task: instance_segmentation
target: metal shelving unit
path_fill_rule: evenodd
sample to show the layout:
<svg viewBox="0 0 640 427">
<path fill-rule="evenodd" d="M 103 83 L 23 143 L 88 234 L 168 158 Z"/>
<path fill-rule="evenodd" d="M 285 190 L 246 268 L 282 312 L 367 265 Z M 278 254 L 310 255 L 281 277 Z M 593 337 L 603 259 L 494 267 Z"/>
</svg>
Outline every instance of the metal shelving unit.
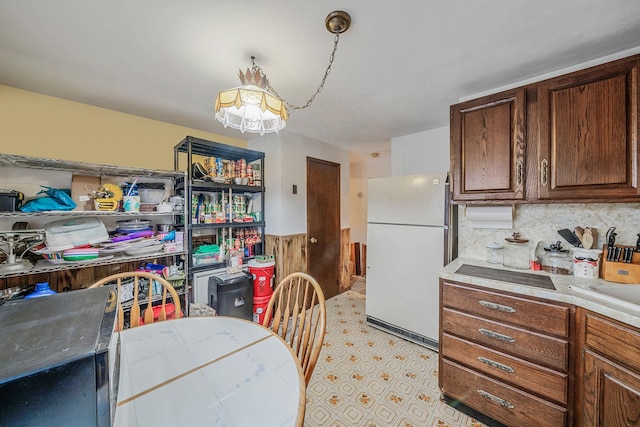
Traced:
<svg viewBox="0 0 640 427">
<path fill-rule="evenodd" d="M 90 163 L 5 154 L 0 157 L 0 183 L 4 181 L 16 186 L 19 184 L 31 188 L 40 184 L 48 186 L 48 182 L 35 182 L 39 178 L 33 178 L 34 173 L 28 171 L 36 169 L 52 172 L 45 177 L 60 181 L 71 180 L 72 175 L 93 176 L 108 179 L 119 179 L 135 177 L 148 180 L 161 180 L 166 183 L 171 183 L 170 192 L 185 192 L 178 187 L 185 184 L 185 171 L 163 170 Z M 31 270 L 11 271 L 0 274 L 0 279 L 11 279 L 14 283 L 17 276 L 26 276 L 43 277 L 44 274 L 126 263 L 161 258 L 177 260 L 184 258 L 185 272 L 189 265 L 187 244 L 183 250 L 169 253 L 159 252 L 133 255 L 119 254 L 104 258 L 79 262 L 65 262 L 57 263 L 43 259 L 38 260 Z M 0 212 L 0 222 L 7 224 L 11 220 L 25 222 L 30 221 L 41 222 L 49 218 L 98 217 L 103 220 L 115 219 L 113 220 L 142 218 L 164 222 L 170 221 L 176 228 L 184 229 L 185 211 L 175 212 L 139 212 L 97 211 L 82 211 L 12 212 Z M 183 287 L 177 290 L 179 295 L 184 295 L 185 306 L 188 310 L 188 282 Z"/>
<path fill-rule="evenodd" d="M 248 228 L 256 228 L 260 230 L 261 243 L 256 244 L 256 252 L 264 253 L 265 228 L 264 213 L 264 162 L 265 154 L 261 152 L 222 144 L 189 136 L 174 147 L 174 170 L 186 170 L 187 185 L 183 186 L 187 215 L 185 219 L 186 226 L 185 235 L 185 243 L 188 247 L 188 252 L 193 253 L 192 240 L 199 231 L 228 229 L 229 236 L 235 229 Z M 233 194 L 258 193 L 262 195 L 260 204 L 261 220 L 250 222 L 198 223 L 193 223 L 192 212 L 192 194 L 220 192 L 229 194 L 229 200 L 233 199 Z M 244 158 L 247 163 L 258 163 L 262 174 L 260 185 L 239 185 L 227 183 L 216 182 L 206 179 L 193 179 L 193 163 L 209 157 L 213 157 L 236 161 Z M 198 266 L 193 265 L 193 260 L 191 255 L 188 260 L 189 268 L 189 277 L 198 272 L 208 270 L 218 269 L 225 266 L 224 262 L 215 263 Z"/>
</svg>

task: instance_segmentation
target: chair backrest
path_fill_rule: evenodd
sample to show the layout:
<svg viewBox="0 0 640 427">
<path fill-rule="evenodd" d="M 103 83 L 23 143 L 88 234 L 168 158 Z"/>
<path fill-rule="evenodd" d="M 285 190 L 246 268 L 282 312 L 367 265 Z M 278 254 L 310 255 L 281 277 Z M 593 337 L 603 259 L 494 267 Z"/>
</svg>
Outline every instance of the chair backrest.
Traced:
<svg viewBox="0 0 640 427">
<path fill-rule="evenodd" d="M 120 330 L 124 329 L 125 321 L 124 310 L 121 301 L 121 297 L 123 290 L 123 286 L 130 282 L 132 283 L 132 292 L 133 298 L 129 316 L 129 329 L 143 324 L 148 324 L 153 323 L 155 317 L 152 306 L 153 300 L 153 285 L 154 281 L 162 286 L 162 295 L 160 308 L 156 321 L 162 321 L 167 319 L 167 294 L 168 292 L 174 306 L 175 318 L 181 317 L 181 308 L 179 296 L 171 284 L 161 276 L 157 274 L 141 271 L 133 271 L 114 274 L 104 278 L 92 284 L 89 288 L 99 287 L 112 282 L 116 282 L 117 288 L 117 321 L 116 330 Z M 146 292 L 146 301 L 140 295 L 140 278 L 146 278 L 149 282 Z M 147 304 L 144 313 L 144 318 L 141 320 L 140 304 Z"/>
<path fill-rule="evenodd" d="M 263 326 L 271 329 L 288 343 L 301 364 L 306 384 L 308 385 L 322 347 L 326 328 L 326 309 L 324 296 L 321 288 L 317 281 L 308 274 L 297 272 L 287 276 L 276 287 L 267 306 L 263 322 Z"/>
</svg>

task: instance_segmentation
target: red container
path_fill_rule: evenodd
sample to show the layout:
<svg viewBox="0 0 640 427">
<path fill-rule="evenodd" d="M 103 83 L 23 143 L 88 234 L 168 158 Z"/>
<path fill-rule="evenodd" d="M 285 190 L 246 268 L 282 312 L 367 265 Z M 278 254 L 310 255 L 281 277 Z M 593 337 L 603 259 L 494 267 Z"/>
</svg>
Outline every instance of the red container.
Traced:
<svg viewBox="0 0 640 427">
<path fill-rule="evenodd" d="M 248 265 L 249 273 L 253 275 L 254 297 L 269 297 L 273 292 L 273 284 L 274 278 L 275 262 L 262 263 L 258 263 L 251 260 Z"/>
<path fill-rule="evenodd" d="M 165 309 L 166 315 L 167 320 L 171 319 L 175 319 L 176 314 L 175 311 L 175 305 L 172 303 L 166 303 Z M 158 321 L 162 307 L 160 305 L 156 306 L 153 306 L 152 309 L 154 322 Z M 140 325 L 144 325 L 144 310 L 140 318 Z"/>
<path fill-rule="evenodd" d="M 259 324 L 263 323 L 266 312 L 267 307 L 271 296 L 269 294 L 268 296 L 254 297 L 253 300 L 253 321 Z"/>
</svg>

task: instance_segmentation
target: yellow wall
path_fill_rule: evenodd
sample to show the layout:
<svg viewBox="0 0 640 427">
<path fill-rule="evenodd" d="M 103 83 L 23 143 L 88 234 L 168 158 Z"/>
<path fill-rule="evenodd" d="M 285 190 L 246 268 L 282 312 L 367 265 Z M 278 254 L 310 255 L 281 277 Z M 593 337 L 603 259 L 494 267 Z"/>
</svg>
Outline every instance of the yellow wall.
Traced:
<svg viewBox="0 0 640 427">
<path fill-rule="evenodd" d="M 12 154 L 127 166 L 173 170 L 173 147 L 189 135 L 213 141 L 246 148 L 246 141 L 127 114 L 23 90 L 7 86 L 0 85 L 0 153 Z M 212 112 L 211 121 L 215 120 Z"/>
</svg>

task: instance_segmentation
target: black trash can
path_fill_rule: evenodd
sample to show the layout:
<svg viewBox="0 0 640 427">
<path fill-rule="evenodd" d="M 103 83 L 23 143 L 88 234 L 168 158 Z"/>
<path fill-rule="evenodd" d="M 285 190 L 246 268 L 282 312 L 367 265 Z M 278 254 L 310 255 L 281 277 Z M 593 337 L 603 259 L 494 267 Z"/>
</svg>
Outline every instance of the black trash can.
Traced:
<svg viewBox="0 0 640 427">
<path fill-rule="evenodd" d="M 218 315 L 236 317 L 249 320 L 253 320 L 253 279 L 252 275 L 243 271 L 238 273 L 223 274 L 209 277 L 208 286 L 208 305 L 215 309 Z"/>
</svg>

